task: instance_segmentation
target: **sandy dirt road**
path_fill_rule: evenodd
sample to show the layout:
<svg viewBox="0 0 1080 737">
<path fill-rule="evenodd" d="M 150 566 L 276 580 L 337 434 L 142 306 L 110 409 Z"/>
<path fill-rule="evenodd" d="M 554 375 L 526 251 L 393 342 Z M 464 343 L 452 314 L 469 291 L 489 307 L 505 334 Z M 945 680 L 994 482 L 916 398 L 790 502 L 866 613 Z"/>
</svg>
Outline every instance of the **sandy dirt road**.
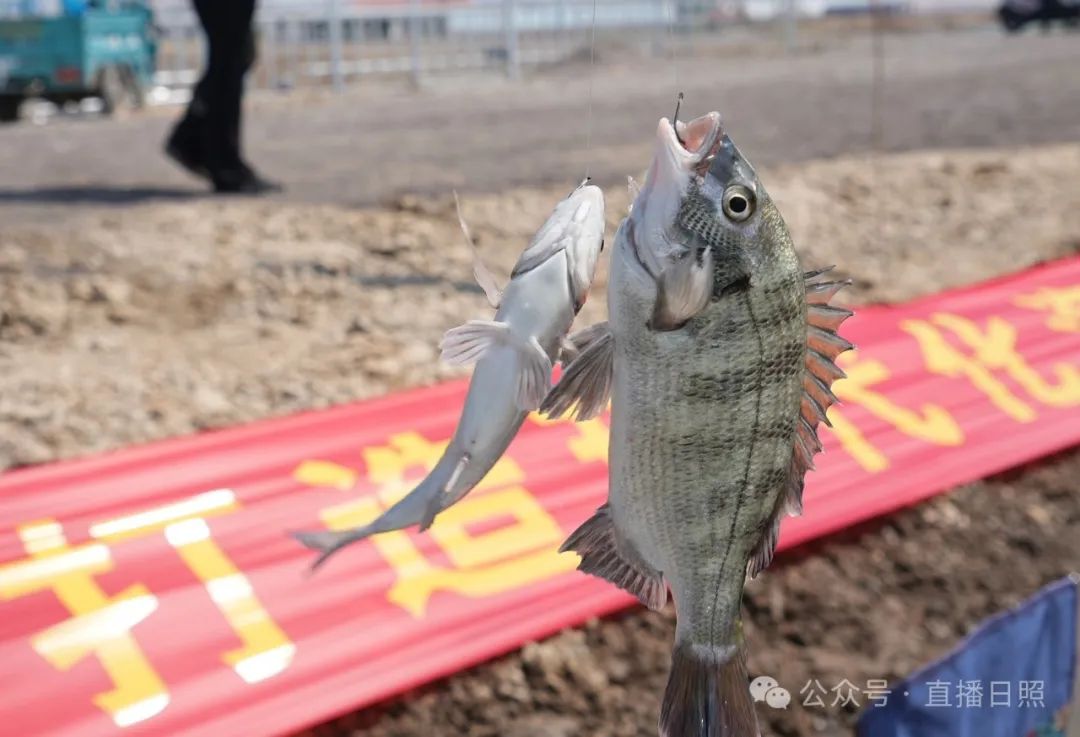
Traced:
<svg viewBox="0 0 1080 737">
<path fill-rule="evenodd" d="M 646 165 L 650 137 L 659 116 L 671 114 L 676 90 L 671 62 L 608 44 L 599 49 L 595 85 L 593 152 L 585 156 L 587 65 L 577 63 L 538 72 L 516 85 L 492 77 L 434 78 L 417 94 L 383 85 L 359 83 L 340 96 L 320 92 L 258 93 L 249 101 L 248 136 L 251 159 L 289 186 L 283 200 L 359 204 L 385 202 L 404 192 L 496 192 L 511 186 L 568 183 L 581 177 L 589 160 L 591 173 L 603 184 L 615 184 Z M 890 33 L 885 38 L 884 84 L 881 88 L 881 146 L 888 150 L 1052 142 L 1080 139 L 1080 41 L 1075 34 L 1006 36 L 994 27 L 954 32 Z M 873 139 L 871 42 L 865 34 L 806 35 L 804 49 L 788 57 L 770 36 L 729 38 L 683 50 L 678 60 L 679 87 L 685 91 L 687 115 L 719 108 L 740 145 L 756 163 L 773 164 L 868 150 Z M 52 220 L 80 209 L 158 199 L 199 197 L 203 189 L 162 157 L 159 146 L 177 109 L 159 108 L 121 120 L 60 120 L 41 127 L 28 124 L 0 128 L 0 223 L 35 217 Z"/>
</svg>

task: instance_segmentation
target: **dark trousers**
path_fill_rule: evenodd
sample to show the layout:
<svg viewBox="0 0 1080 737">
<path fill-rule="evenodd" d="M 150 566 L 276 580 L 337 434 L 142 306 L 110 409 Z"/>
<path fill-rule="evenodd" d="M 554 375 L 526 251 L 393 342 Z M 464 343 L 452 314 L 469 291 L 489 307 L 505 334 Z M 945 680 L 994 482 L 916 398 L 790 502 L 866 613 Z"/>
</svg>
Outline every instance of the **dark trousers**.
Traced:
<svg viewBox="0 0 1080 737">
<path fill-rule="evenodd" d="M 196 88 L 186 114 L 174 131 L 173 139 L 188 151 L 195 153 L 213 179 L 234 178 L 246 170 L 241 151 L 241 113 L 245 74 L 254 62 L 255 48 L 252 26 L 256 0 L 193 0 L 194 7 L 205 32 L 208 49 L 206 69 Z"/>
</svg>

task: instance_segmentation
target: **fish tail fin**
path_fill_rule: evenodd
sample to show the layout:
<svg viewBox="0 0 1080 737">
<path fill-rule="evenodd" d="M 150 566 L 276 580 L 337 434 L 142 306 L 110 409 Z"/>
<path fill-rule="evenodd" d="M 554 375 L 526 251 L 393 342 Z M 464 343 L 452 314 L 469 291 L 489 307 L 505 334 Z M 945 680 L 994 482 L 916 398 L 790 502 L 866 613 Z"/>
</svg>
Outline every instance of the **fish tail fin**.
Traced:
<svg viewBox="0 0 1080 737">
<path fill-rule="evenodd" d="M 370 534 L 369 526 L 355 529 L 336 531 L 329 530 L 315 531 L 300 531 L 291 533 L 292 537 L 309 549 L 316 550 L 320 554 L 313 563 L 310 570 L 313 574 L 330 556 L 353 542 L 363 539 Z"/>
<path fill-rule="evenodd" d="M 662 702 L 659 731 L 661 737 L 759 737 L 760 733 L 750 692 L 744 654 L 741 650 L 735 650 L 725 657 L 710 649 L 677 644 L 673 652 L 671 671 Z"/>
<path fill-rule="evenodd" d="M 345 530 L 297 531 L 291 536 L 305 546 L 320 553 L 310 569 L 315 570 L 334 554 L 350 544 L 363 540 L 373 535 L 419 525 L 422 532 L 430 526 L 436 514 L 463 494 L 461 489 L 456 488 L 457 482 L 469 459 L 468 454 L 459 454 L 451 450 L 451 446 L 429 474 L 411 491 L 376 519 L 367 525 Z"/>
</svg>

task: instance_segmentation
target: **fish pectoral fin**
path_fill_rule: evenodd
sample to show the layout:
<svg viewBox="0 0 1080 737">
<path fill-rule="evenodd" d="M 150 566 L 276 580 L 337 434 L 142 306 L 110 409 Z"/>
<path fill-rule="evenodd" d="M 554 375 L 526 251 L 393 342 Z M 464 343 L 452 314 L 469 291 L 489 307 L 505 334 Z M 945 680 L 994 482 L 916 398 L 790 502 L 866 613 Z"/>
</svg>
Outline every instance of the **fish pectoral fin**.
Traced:
<svg viewBox="0 0 1080 737">
<path fill-rule="evenodd" d="M 560 353 L 559 360 L 565 368 L 575 361 L 581 354 L 585 350 L 596 341 L 603 338 L 610 330 L 609 322 L 604 321 L 579 330 L 572 334 L 564 337 L 560 340 Z"/>
<path fill-rule="evenodd" d="M 575 348 L 578 353 L 582 352 L 594 343 L 610 335 L 611 330 L 608 321 L 603 321 L 577 331 L 570 335 L 566 338 Z"/>
<path fill-rule="evenodd" d="M 564 336 L 559 342 L 559 361 L 562 365 L 566 366 L 573 362 L 580 354 L 580 350 L 576 344 L 569 338 Z"/>
<path fill-rule="evenodd" d="M 706 249 L 699 258 L 692 253 L 673 263 L 661 273 L 657 283 L 657 298 L 649 325 L 651 329 L 661 331 L 676 330 L 705 309 L 711 299 L 713 286 L 713 258 L 711 249 Z"/>
<path fill-rule="evenodd" d="M 468 365 L 479 360 L 492 345 L 500 341 L 509 339 L 509 327 L 508 323 L 486 320 L 471 320 L 447 331 L 439 344 L 442 360 L 453 365 Z"/>
<path fill-rule="evenodd" d="M 535 337 L 531 337 L 518 345 L 521 363 L 517 380 L 516 404 L 520 410 L 531 411 L 538 409 L 551 388 L 550 380 L 552 369 L 551 359 Z"/>
<path fill-rule="evenodd" d="M 567 368 L 559 382 L 546 397 L 540 407 L 541 412 L 554 419 L 573 413 L 576 421 L 588 420 L 600 414 L 607 405 L 611 395 L 613 378 L 614 340 L 607 322 L 592 326 L 571 336 L 570 340 L 580 348 L 580 354 Z"/>
<path fill-rule="evenodd" d="M 603 579 L 636 596 L 644 605 L 653 610 L 661 610 L 667 600 L 667 590 L 661 573 L 646 564 L 628 542 L 619 540 L 607 504 L 603 504 L 596 513 L 573 532 L 560 548 L 560 552 L 576 552 L 581 558 L 578 570 Z"/>
</svg>

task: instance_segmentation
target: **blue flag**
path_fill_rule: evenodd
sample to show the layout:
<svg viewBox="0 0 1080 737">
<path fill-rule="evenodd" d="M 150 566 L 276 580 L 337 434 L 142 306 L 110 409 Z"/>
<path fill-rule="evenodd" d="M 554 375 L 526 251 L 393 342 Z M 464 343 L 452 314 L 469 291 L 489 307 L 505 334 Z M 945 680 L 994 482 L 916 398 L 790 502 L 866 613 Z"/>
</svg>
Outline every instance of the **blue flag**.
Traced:
<svg viewBox="0 0 1080 737">
<path fill-rule="evenodd" d="M 882 706 L 867 706 L 858 724 L 859 737 L 1066 737 L 1071 719 L 1075 721 L 1080 714 L 1069 715 L 1078 669 L 1077 639 L 1080 614 L 1077 579 L 1065 579 L 1051 585 L 1015 609 L 990 618 L 948 655 L 893 686 Z M 1080 704 L 1073 704 L 1071 711 L 1080 711 Z"/>
</svg>

